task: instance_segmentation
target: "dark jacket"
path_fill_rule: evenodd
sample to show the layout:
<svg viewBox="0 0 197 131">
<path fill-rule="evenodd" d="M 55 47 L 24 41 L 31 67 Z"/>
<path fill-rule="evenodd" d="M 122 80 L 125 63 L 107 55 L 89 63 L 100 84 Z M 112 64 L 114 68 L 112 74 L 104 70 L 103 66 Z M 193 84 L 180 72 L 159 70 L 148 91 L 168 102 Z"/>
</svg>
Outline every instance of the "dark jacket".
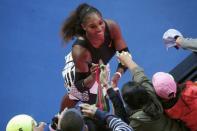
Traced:
<svg viewBox="0 0 197 131">
<path fill-rule="evenodd" d="M 185 131 L 187 130 L 183 124 L 169 118 L 165 115 L 164 115 L 162 106 L 158 99 L 157 98 L 155 92 L 151 83 L 147 77 L 146 77 L 142 68 L 138 67 L 134 69 L 133 74 L 133 81 L 134 81 L 143 85 L 151 97 L 152 103 L 149 105 L 154 107 L 153 108 L 152 110 L 156 113 L 157 113 L 158 118 L 154 118 L 149 115 L 145 112 L 143 111 L 146 109 L 142 109 L 134 111 L 135 112 L 131 114 L 129 118 L 130 122 L 130 126 L 134 128 L 135 131 Z"/>
</svg>

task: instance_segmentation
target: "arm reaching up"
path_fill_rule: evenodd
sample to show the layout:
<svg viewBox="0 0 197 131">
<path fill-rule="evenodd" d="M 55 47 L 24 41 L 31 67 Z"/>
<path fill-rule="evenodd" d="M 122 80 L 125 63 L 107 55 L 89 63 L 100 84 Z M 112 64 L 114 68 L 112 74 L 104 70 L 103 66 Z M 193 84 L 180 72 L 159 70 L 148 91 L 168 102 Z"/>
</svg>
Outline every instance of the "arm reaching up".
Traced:
<svg viewBox="0 0 197 131">
<path fill-rule="evenodd" d="M 163 40 L 165 45 L 167 49 L 171 47 L 175 47 L 177 49 L 182 48 L 187 50 L 191 50 L 195 52 L 197 52 L 197 39 L 188 38 L 184 38 L 182 34 L 178 30 L 174 29 L 168 29 L 163 35 Z"/>
</svg>

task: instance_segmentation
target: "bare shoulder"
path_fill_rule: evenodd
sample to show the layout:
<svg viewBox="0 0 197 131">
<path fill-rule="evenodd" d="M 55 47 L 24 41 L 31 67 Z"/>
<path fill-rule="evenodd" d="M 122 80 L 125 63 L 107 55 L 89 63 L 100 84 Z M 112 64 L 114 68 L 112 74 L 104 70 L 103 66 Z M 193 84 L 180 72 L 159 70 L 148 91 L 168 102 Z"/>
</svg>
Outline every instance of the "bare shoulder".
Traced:
<svg viewBox="0 0 197 131">
<path fill-rule="evenodd" d="M 109 27 L 114 27 L 118 26 L 117 22 L 116 22 L 113 20 L 109 19 L 105 19 L 105 20 Z"/>
<path fill-rule="evenodd" d="M 119 27 L 118 23 L 113 20 L 112 20 L 109 19 L 105 20 L 109 28 L 111 36 L 113 37 L 111 38 L 117 38 L 121 33 L 120 27 Z"/>
<path fill-rule="evenodd" d="M 122 35 L 121 29 L 120 28 L 117 22 L 116 22 L 112 20 L 105 20 L 109 28 L 110 34 L 112 39 L 113 39 L 115 46 L 115 47 L 117 50 L 121 50 L 127 47 L 126 44 L 126 43 L 123 38 Z"/>
<path fill-rule="evenodd" d="M 72 51 L 73 59 L 79 59 L 83 56 L 89 54 L 88 48 L 87 50 L 85 47 L 84 47 L 80 45 L 77 45 L 77 44 L 73 46 Z"/>
<path fill-rule="evenodd" d="M 73 46 L 72 49 L 72 54 L 76 56 L 80 56 L 78 55 L 84 54 L 82 53 L 86 51 L 86 50 L 83 46 L 79 45 L 78 46 L 77 44 Z"/>
</svg>

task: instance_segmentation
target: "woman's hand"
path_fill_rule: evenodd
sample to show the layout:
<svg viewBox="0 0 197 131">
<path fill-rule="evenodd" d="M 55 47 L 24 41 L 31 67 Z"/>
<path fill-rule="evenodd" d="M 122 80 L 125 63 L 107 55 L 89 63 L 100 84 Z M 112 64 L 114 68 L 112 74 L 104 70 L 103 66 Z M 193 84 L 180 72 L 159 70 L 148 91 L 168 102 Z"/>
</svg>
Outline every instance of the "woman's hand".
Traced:
<svg viewBox="0 0 197 131">
<path fill-rule="evenodd" d="M 92 66 L 90 68 L 91 75 L 95 80 L 96 76 L 96 72 L 98 68 L 98 64 L 96 64 L 92 63 Z"/>
</svg>

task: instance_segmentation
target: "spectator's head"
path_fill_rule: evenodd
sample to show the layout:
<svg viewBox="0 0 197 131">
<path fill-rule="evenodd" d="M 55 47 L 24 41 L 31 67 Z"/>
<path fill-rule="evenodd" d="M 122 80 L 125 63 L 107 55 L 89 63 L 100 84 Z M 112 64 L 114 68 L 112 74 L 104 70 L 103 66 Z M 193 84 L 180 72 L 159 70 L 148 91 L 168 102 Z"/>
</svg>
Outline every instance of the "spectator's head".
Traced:
<svg viewBox="0 0 197 131">
<path fill-rule="evenodd" d="M 128 106 L 131 110 L 138 110 L 138 109 L 142 110 L 153 119 L 158 119 L 158 118 L 162 112 L 162 110 L 158 110 L 159 108 L 160 107 L 156 104 L 157 100 L 155 100 L 154 96 L 151 96 L 146 89 L 145 85 L 140 84 L 134 81 L 130 81 L 132 82 L 127 82 L 127 83 L 123 85 L 122 92 L 123 99 Z"/>
<path fill-rule="evenodd" d="M 37 125 L 36 121 L 30 116 L 25 114 L 19 114 L 21 115 L 17 115 L 12 118 L 8 123 L 6 129 L 6 131 L 33 131 L 35 126 Z"/>
<path fill-rule="evenodd" d="M 123 85 L 122 92 L 123 99 L 130 108 L 135 110 L 136 109 L 141 109 L 148 103 L 149 103 L 150 100 L 150 96 L 149 95 L 143 86 L 133 81 L 132 82 L 128 82 Z"/>
<path fill-rule="evenodd" d="M 158 72 L 154 74 L 152 80 L 152 81 L 156 94 L 160 97 L 166 100 L 168 100 L 172 98 L 176 97 L 177 87 L 176 83 L 173 77 L 173 76 L 168 73 L 162 72 Z"/>
<path fill-rule="evenodd" d="M 82 116 L 80 111 L 76 109 L 73 108 L 65 110 L 61 113 L 58 124 L 58 129 L 60 129 L 62 131 L 85 131 L 86 127 L 84 121 L 83 116 Z"/>
</svg>

